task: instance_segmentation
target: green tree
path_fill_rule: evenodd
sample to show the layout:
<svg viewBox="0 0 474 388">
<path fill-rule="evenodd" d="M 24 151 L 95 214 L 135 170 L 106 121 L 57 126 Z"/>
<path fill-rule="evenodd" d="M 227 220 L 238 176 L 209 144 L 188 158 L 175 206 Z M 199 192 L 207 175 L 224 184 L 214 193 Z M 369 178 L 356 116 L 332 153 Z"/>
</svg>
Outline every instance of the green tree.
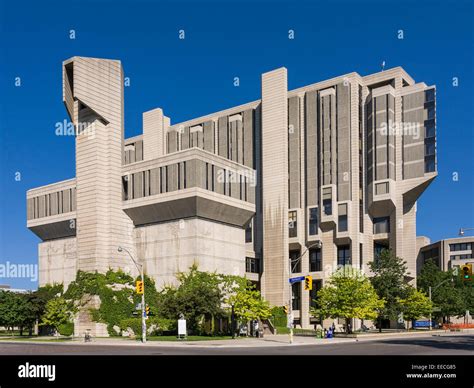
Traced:
<svg viewBox="0 0 474 388">
<path fill-rule="evenodd" d="M 433 260 L 428 260 L 423 266 L 417 279 L 417 284 L 418 288 L 428 294 L 430 286 L 432 289 L 432 296 L 433 306 L 436 307 L 434 314 L 436 318 L 442 318 L 443 322 L 447 322 L 451 316 L 463 316 L 465 313 L 466 302 L 464 299 L 463 287 L 459 279 L 459 276 L 455 275 L 454 270 L 442 271 Z"/>
<path fill-rule="evenodd" d="M 263 299 L 260 293 L 250 281 L 244 278 L 234 276 L 230 278 L 233 286 L 224 288 L 226 295 L 224 298 L 224 303 L 229 306 L 229 309 L 233 310 L 235 315 L 241 322 L 246 323 L 252 320 L 262 320 L 270 318 L 272 315 L 271 307 L 267 301 Z"/>
<path fill-rule="evenodd" d="M 221 306 L 223 295 L 220 276 L 215 273 L 202 272 L 198 270 L 197 264 L 190 267 L 189 272 L 182 272 L 177 275 L 179 286 L 166 286 L 162 291 L 158 293 L 158 309 L 165 318 L 177 320 L 182 313 L 187 321 L 187 327 L 192 333 L 200 333 L 201 324 L 206 318 L 214 320 L 214 317 L 219 317 L 224 315 L 225 313 Z"/>
<path fill-rule="evenodd" d="M 373 274 L 370 280 L 379 297 L 385 299 L 385 306 L 380 310 L 377 318 L 379 329 L 381 333 L 383 319 L 397 319 L 401 309 L 398 301 L 407 296 L 408 285 L 406 284 L 407 270 L 406 261 L 398 257 L 390 250 L 384 249 L 378 257 L 373 261 L 368 263 L 369 267 Z"/>
<path fill-rule="evenodd" d="M 312 314 L 321 314 L 328 317 L 335 318 L 344 318 L 346 321 L 346 332 L 349 332 L 349 328 L 350 320 L 354 318 L 365 319 L 374 319 L 378 316 L 380 311 L 384 306 L 384 300 L 379 298 L 369 279 L 364 276 L 361 272 L 356 270 L 348 271 L 341 269 L 332 275 L 329 281 L 317 294 L 319 307 L 318 311 L 311 310 Z"/>
<path fill-rule="evenodd" d="M 406 327 L 407 331 L 409 328 L 409 321 L 416 320 L 420 318 L 428 316 L 432 310 L 432 303 L 429 299 L 424 292 L 417 290 L 410 286 L 407 297 L 403 299 L 399 299 L 398 302 L 401 307 L 401 311 L 406 322 L 407 322 Z"/>
<path fill-rule="evenodd" d="M 57 331 L 60 326 L 67 323 L 71 321 L 75 311 L 72 304 L 67 302 L 63 297 L 57 297 L 52 299 L 47 302 L 45 311 L 42 317 L 41 325 L 54 327 L 53 328 Z"/>
</svg>

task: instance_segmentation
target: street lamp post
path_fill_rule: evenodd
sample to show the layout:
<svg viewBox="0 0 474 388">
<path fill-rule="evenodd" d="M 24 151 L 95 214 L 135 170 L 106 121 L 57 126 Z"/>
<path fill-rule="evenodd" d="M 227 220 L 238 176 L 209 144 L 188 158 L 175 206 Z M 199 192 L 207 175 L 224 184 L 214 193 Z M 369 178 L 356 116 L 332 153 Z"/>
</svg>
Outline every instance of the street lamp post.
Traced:
<svg viewBox="0 0 474 388">
<path fill-rule="evenodd" d="M 318 241 L 317 242 L 311 245 L 304 250 L 303 253 L 298 256 L 297 259 L 293 260 L 294 264 L 295 267 L 301 259 L 304 254 L 311 248 L 315 246 L 321 248 L 321 243 L 322 242 Z M 293 316 L 292 305 L 292 285 L 293 284 L 288 281 L 289 293 L 289 303 L 288 308 L 289 316 L 291 317 Z M 290 327 L 289 340 L 290 344 L 294 343 L 293 342 L 293 324 L 291 323 Z M 288 259 L 289 273 L 289 277 L 293 271 L 292 262 L 291 258 Z"/>
<path fill-rule="evenodd" d="M 460 237 L 464 236 L 466 230 L 467 231 L 474 230 L 474 228 L 470 227 L 471 228 L 462 228 L 462 226 L 459 230 L 459 236 L 462 236 Z"/>
<path fill-rule="evenodd" d="M 118 252 L 120 252 L 124 251 L 128 254 L 140 273 L 141 279 L 141 281 L 143 285 L 143 291 L 141 299 L 141 306 L 142 326 L 142 343 L 146 343 L 146 329 L 145 308 L 145 285 L 144 281 L 143 264 L 138 263 L 127 249 L 120 246 L 118 248 Z"/>
<path fill-rule="evenodd" d="M 432 288 L 433 287 L 429 286 L 429 299 L 431 303 L 432 301 L 432 292 L 433 292 L 439 287 L 446 282 L 452 280 L 450 279 L 445 279 L 445 280 L 439 283 L 439 284 Z M 429 320 L 429 329 L 431 332 L 432 328 L 432 313 L 430 309 Z"/>
</svg>

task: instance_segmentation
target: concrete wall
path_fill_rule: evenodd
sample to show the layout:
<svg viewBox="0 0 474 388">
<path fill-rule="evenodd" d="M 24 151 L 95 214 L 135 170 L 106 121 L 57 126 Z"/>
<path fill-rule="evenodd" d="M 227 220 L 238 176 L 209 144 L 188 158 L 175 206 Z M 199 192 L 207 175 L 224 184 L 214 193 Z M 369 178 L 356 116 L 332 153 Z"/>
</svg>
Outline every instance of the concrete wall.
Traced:
<svg viewBox="0 0 474 388">
<path fill-rule="evenodd" d="M 135 228 L 134 232 L 137 256 L 145 265 L 145 272 L 155 279 L 158 289 L 167 284 L 176 284 L 176 273 L 181 272 L 186 272 L 193 263 L 198 264 L 199 270 L 244 276 L 245 272 L 245 246 L 244 229 L 202 219 L 194 218 Z"/>
<path fill-rule="evenodd" d="M 49 284 L 60 283 L 64 284 L 64 289 L 76 278 L 77 264 L 77 244 L 75 236 L 70 238 L 59 239 L 43 242 L 38 245 L 39 284 L 40 287 Z"/>
</svg>

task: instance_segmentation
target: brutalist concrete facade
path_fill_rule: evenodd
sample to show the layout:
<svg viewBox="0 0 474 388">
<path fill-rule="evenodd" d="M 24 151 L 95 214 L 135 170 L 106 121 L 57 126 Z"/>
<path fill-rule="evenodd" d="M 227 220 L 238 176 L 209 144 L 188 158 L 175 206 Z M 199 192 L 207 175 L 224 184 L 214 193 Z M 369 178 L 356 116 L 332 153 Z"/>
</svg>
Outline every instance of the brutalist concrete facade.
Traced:
<svg viewBox="0 0 474 388">
<path fill-rule="evenodd" d="M 384 247 L 389 247 L 406 260 L 414 279 L 416 275 L 417 246 L 416 239 L 416 201 L 436 175 L 436 128 L 435 87 L 416 82 L 400 67 L 362 77 L 352 73 L 290 91 L 287 85 L 287 70 L 282 68 L 263 74 L 260 100 L 173 125 L 160 107 L 143 114 L 143 134 L 124 140 L 123 109 L 123 73 L 120 61 L 78 57 L 63 62 L 63 99 L 70 118 L 76 128 L 76 178 L 31 190 L 27 192 L 28 227 L 42 239 L 39 245 L 40 285 L 56 282 L 70 283 L 78 269 L 105 271 L 109 268 L 123 268 L 133 272 L 133 265 L 125 254 L 116 251 L 119 245 L 127 248 L 145 267 L 146 272 L 155 279 L 159 287 L 174 281 L 176 272 L 185 270 L 195 261 L 201 269 L 245 276 L 257 283 L 265 297 L 275 306 L 289 304 L 289 277 L 311 274 L 314 280 L 313 292 L 304 291 L 301 282 L 293 286 L 292 301 L 296 324 L 308 328 L 313 322 L 308 311 L 316 291 L 338 266 L 349 264 L 366 271 L 368 262 Z"/>
</svg>

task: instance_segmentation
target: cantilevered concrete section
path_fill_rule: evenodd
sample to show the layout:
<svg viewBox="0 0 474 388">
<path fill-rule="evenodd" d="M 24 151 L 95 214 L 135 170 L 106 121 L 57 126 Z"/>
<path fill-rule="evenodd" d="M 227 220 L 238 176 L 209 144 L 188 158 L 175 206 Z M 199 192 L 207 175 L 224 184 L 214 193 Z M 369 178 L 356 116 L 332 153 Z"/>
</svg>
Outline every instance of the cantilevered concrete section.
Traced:
<svg viewBox="0 0 474 388">
<path fill-rule="evenodd" d="M 247 276 L 258 284 L 264 296 L 274 305 L 287 305 L 290 295 L 287 278 L 311 274 L 314 280 L 313 292 L 304 291 L 300 282 L 292 286 L 291 297 L 297 325 L 308 327 L 316 321 L 308 313 L 317 290 L 338 266 L 350 264 L 364 270 L 382 248 L 389 247 L 406 260 L 414 280 L 416 273 L 417 248 L 416 237 L 416 201 L 436 175 L 436 125 L 435 88 L 415 81 L 400 67 L 362 77 L 354 72 L 288 92 L 286 68 L 263 73 L 259 100 L 180 123 L 172 123 L 160 107 L 143 113 L 143 134 L 125 140 L 123 134 L 123 75 L 120 61 L 74 57 L 63 63 L 63 101 L 76 130 L 76 178 L 31 190 L 28 194 L 28 227 L 42 239 L 39 245 L 40 283 L 71 282 L 77 270 L 104 271 L 110 268 L 134 269 L 126 255 L 117 252 L 118 245 L 128 248 L 160 286 L 173 282 L 178 271 L 184 271 L 195 261 L 204 270 Z M 80 328 L 88 327 L 88 318 L 82 315 Z"/>
</svg>

